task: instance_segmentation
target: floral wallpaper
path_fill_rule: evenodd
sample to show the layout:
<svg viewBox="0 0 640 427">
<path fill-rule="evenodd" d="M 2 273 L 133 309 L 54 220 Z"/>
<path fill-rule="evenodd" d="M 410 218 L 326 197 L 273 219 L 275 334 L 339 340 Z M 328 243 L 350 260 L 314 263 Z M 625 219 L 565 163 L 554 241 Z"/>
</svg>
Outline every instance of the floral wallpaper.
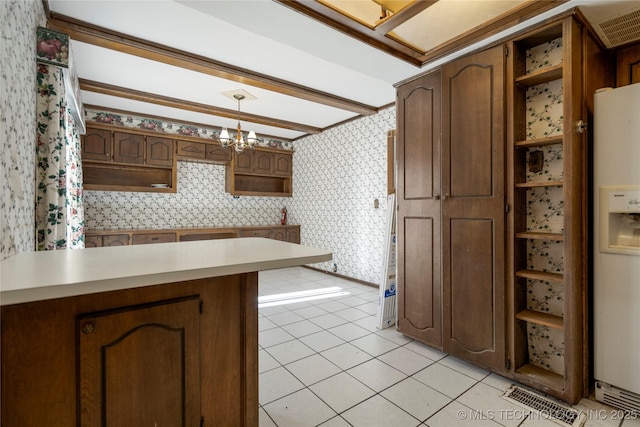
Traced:
<svg viewBox="0 0 640 427">
<path fill-rule="evenodd" d="M 41 0 L 2 0 L 0 5 L 1 38 L 0 51 L 2 87 L 4 92 L 0 102 L 0 137 L 3 141 L 1 153 L 1 174 L 0 223 L 2 228 L 1 239 L 0 260 L 15 254 L 34 250 L 34 196 L 36 127 L 35 129 L 35 100 L 34 89 L 36 85 L 36 27 L 46 25 L 46 18 Z"/>
<path fill-rule="evenodd" d="M 177 180 L 177 193 L 84 191 L 86 229 L 128 229 L 147 228 L 152 229 L 190 227 L 216 227 L 250 225 L 273 225 L 280 223 L 280 211 L 284 206 L 291 213 L 292 198 L 264 197 L 234 197 L 224 191 L 225 175 L 225 166 L 185 161 L 178 161 Z M 290 219 L 289 224 L 295 223 Z"/>
<path fill-rule="evenodd" d="M 218 137 L 219 133 L 219 129 L 215 128 L 190 125 L 173 122 L 167 122 L 155 119 L 147 118 L 131 115 L 124 115 L 106 111 L 100 111 L 92 109 L 85 109 L 85 115 L 86 121 L 113 125 L 118 126 L 127 127 L 168 134 L 214 139 Z M 272 148 L 285 149 L 291 150 L 293 146 L 291 141 L 268 138 L 261 138 L 262 140 L 258 145 Z M 235 137 L 233 130 L 230 130 L 231 137 Z"/>
<path fill-rule="evenodd" d="M 318 135 L 308 136 L 295 142 L 294 169 L 294 207 L 291 219 L 301 224 L 301 244 L 333 250 L 333 260 L 316 266 L 331 272 L 336 265 L 338 274 L 377 284 L 381 282 L 382 277 L 387 191 L 386 163 L 387 159 L 387 132 L 396 128 L 395 108 L 388 108 L 375 115 L 366 117 L 329 129 Z M 379 199 L 379 209 L 374 207 L 374 199 Z"/>
<path fill-rule="evenodd" d="M 84 191 L 86 229 L 194 227 L 278 224 L 281 207 L 286 207 L 288 212 L 288 224 L 301 224 L 301 244 L 333 250 L 334 260 L 313 266 L 328 271 L 333 271 L 335 262 L 338 274 L 377 284 L 381 281 L 386 199 L 386 136 L 388 131 L 395 128 L 395 108 L 389 108 L 374 116 L 363 118 L 296 141 L 293 159 L 293 198 L 263 197 L 233 197 L 224 191 L 224 166 L 184 161 L 178 161 L 177 190 L 176 194 L 90 191 Z M 157 127 L 167 129 L 167 123 L 158 123 Z M 374 199 L 380 200 L 379 208 L 374 208 Z M 88 117 L 90 121 L 95 116 L 92 112 Z"/>
<path fill-rule="evenodd" d="M 527 127 L 526 131 L 527 139 L 542 138 L 562 134 L 563 114 L 563 100 L 562 79 L 528 88 L 526 97 Z M 562 186 L 552 186 L 527 189 L 527 231 L 562 233 L 564 229 L 564 211 Z M 528 322 L 527 327 L 530 363 L 557 373 L 564 376 L 564 331 Z M 527 308 L 545 313 L 562 316 L 564 312 L 563 283 L 527 279 Z M 563 181 L 563 147 L 561 143 L 547 146 L 528 149 L 527 160 L 534 154 L 542 157 L 542 162 L 532 172 L 528 167 L 526 179 L 529 182 Z M 563 242 L 530 240 L 527 244 L 528 255 L 527 264 L 528 269 L 557 273 L 563 273 Z M 562 63 L 562 38 L 534 47 L 527 51 L 526 60 L 526 68 L 528 72 Z"/>
</svg>

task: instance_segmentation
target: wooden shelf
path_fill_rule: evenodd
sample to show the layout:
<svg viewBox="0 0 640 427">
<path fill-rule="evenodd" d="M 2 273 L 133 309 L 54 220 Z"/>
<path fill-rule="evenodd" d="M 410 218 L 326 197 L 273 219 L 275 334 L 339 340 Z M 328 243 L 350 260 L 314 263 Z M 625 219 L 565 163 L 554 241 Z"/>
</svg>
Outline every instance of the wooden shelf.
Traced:
<svg viewBox="0 0 640 427">
<path fill-rule="evenodd" d="M 558 144 L 563 144 L 563 135 L 557 135 L 549 137 L 536 139 L 517 141 L 515 143 L 515 147 L 522 149 L 530 148 L 539 147 Z"/>
<path fill-rule="evenodd" d="M 545 326 L 556 329 L 562 330 L 564 329 L 563 318 L 559 316 L 527 309 L 520 312 L 516 314 L 516 318 L 520 320 Z"/>
<path fill-rule="evenodd" d="M 522 270 L 515 273 L 517 277 L 528 278 L 526 279 L 542 280 L 552 282 L 562 283 L 564 279 L 563 274 L 553 273 L 535 270 Z"/>
<path fill-rule="evenodd" d="M 128 165 L 85 162 L 83 165 L 83 185 L 85 190 L 119 191 L 174 193 L 176 192 L 176 174 L 175 169 L 163 167 L 153 167 L 146 165 Z M 157 185 L 166 185 L 166 187 L 160 187 Z"/>
<path fill-rule="evenodd" d="M 527 364 L 516 370 L 516 372 L 528 380 L 540 384 L 550 387 L 561 393 L 564 391 L 564 378 L 563 376 L 543 368 L 531 364 Z"/>
<path fill-rule="evenodd" d="M 521 232 L 516 234 L 516 238 L 525 239 L 546 240 L 559 241 L 563 241 L 564 236 L 560 233 L 533 232 Z"/>
<path fill-rule="evenodd" d="M 515 186 L 517 188 L 531 188 L 552 187 L 559 187 L 563 186 L 563 182 L 561 181 L 544 181 L 542 182 L 532 182 L 516 183 Z"/>
<path fill-rule="evenodd" d="M 522 76 L 516 78 L 515 82 L 519 87 L 527 88 L 552 81 L 557 80 L 562 78 L 563 70 L 563 64 L 553 66 L 537 70 Z"/>
</svg>

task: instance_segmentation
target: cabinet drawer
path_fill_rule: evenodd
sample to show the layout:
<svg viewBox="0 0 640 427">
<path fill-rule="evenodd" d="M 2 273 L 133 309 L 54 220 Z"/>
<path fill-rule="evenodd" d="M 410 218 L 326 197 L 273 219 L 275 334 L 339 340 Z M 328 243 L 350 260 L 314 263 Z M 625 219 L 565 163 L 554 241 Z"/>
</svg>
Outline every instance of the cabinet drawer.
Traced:
<svg viewBox="0 0 640 427">
<path fill-rule="evenodd" d="M 151 234 L 134 234 L 132 237 L 132 244 L 136 245 L 137 244 L 164 243 L 171 242 L 176 242 L 176 233 L 153 233 Z"/>
<path fill-rule="evenodd" d="M 187 241 L 208 240 L 218 239 L 235 238 L 237 233 L 231 232 L 225 232 L 219 233 L 214 232 L 210 233 L 193 233 L 181 235 L 179 239 L 181 241 Z"/>
<path fill-rule="evenodd" d="M 271 236 L 271 229 L 250 229 L 248 230 L 240 230 L 239 232 L 239 236 L 242 237 L 261 237 L 270 238 Z"/>
</svg>

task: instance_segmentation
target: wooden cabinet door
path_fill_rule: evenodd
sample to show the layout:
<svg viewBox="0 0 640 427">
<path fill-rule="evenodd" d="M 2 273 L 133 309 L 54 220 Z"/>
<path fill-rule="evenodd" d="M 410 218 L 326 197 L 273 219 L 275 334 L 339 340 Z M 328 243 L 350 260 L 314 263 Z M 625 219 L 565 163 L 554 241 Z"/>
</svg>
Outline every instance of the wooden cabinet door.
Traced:
<svg viewBox="0 0 640 427">
<path fill-rule="evenodd" d="M 253 173 L 253 161 L 254 151 L 246 150 L 240 153 L 234 152 L 233 156 L 235 161 L 234 164 L 234 171 L 237 173 Z"/>
<path fill-rule="evenodd" d="M 103 240 L 102 236 L 98 235 L 86 235 L 85 238 L 85 248 L 100 247 L 103 245 Z"/>
<path fill-rule="evenodd" d="M 300 239 L 299 228 L 297 227 L 291 227 L 287 229 L 287 237 L 286 241 L 287 241 L 291 243 L 295 243 L 299 244 L 300 243 Z"/>
<path fill-rule="evenodd" d="M 231 147 L 223 147 L 217 144 L 206 144 L 206 159 L 216 162 L 216 163 L 225 164 L 231 161 Z"/>
<path fill-rule="evenodd" d="M 274 171 L 274 152 L 254 151 L 253 156 L 253 168 L 255 173 L 260 174 L 271 175 Z"/>
<path fill-rule="evenodd" d="M 129 234 L 118 234 L 116 235 L 106 235 L 102 236 L 102 246 L 120 246 L 129 245 Z"/>
<path fill-rule="evenodd" d="M 287 241 L 287 229 L 283 228 L 273 228 L 271 234 L 271 238 L 276 240 L 283 241 Z"/>
<path fill-rule="evenodd" d="M 273 174 L 279 176 L 292 176 L 292 155 L 285 153 L 274 153 L 274 161 Z"/>
<path fill-rule="evenodd" d="M 80 316 L 78 320 L 77 341 L 79 345 L 80 425 L 90 427 L 159 425 L 174 426 L 194 426 L 200 424 L 200 303 L 198 295 L 177 300 L 161 301 L 152 305 L 129 307 Z"/>
<path fill-rule="evenodd" d="M 443 98 L 442 184 L 443 190 L 442 216 L 443 264 L 444 351 L 484 366 L 505 369 L 505 146 L 504 123 L 505 110 L 504 55 L 503 45 L 458 60 L 442 66 Z"/>
<path fill-rule="evenodd" d="M 87 160 L 112 161 L 112 145 L 111 130 L 87 128 L 87 133 L 81 137 L 81 154 L 83 160 Z"/>
<path fill-rule="evenodd" d="M 121 163 L 144 164 L 144 136 L 142 135 L 132 134 L 120 132 L 114 132 L 114 161 Z"/>
<path fill-rule="evenodd" d="M 175 152 L 174 144 L 174 140 L 166 138 L 162 138 L 150 136 L 146 136 L 146 163 L 150 165 L 165 166 L 171 167 L 173 164 L 174 150 Z"/>
<path fill-rule="evenodd" d="M 398 88 L 397 99 L 397 168 L 398 294 L 398 329 L 402 333 L 437 347 L 442 347 L 441 276 L 441 187 L 440 176 L 441 134 L 441 73 L 436 71 Z"/>
<path fill-rule="evenodd" d="M 185 141 L 177 141 L 177 154 L 179 158 L 205 159 L 206 155 L 206 144 L 204 143 Z"/>
</svg>

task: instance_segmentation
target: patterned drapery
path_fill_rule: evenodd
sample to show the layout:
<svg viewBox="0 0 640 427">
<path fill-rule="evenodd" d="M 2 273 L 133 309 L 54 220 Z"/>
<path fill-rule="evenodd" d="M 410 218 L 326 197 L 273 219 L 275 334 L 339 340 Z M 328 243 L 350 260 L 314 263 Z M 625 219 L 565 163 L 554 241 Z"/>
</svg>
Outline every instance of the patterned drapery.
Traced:
<svg viewBox="0 0 640 427">
<path fill-rule="evenodd" d="M 82 186 L 82 173 L 80 153 L 80 137 L 73 117 L 68 110 L 62 68 L 52 65 L 37 63 L 37 98 L 36 115 L 37 119 L 36 176 L 36 222 L 37 250 L 51 250 L 84 247 L 84 220 Z"/>
</svg>

